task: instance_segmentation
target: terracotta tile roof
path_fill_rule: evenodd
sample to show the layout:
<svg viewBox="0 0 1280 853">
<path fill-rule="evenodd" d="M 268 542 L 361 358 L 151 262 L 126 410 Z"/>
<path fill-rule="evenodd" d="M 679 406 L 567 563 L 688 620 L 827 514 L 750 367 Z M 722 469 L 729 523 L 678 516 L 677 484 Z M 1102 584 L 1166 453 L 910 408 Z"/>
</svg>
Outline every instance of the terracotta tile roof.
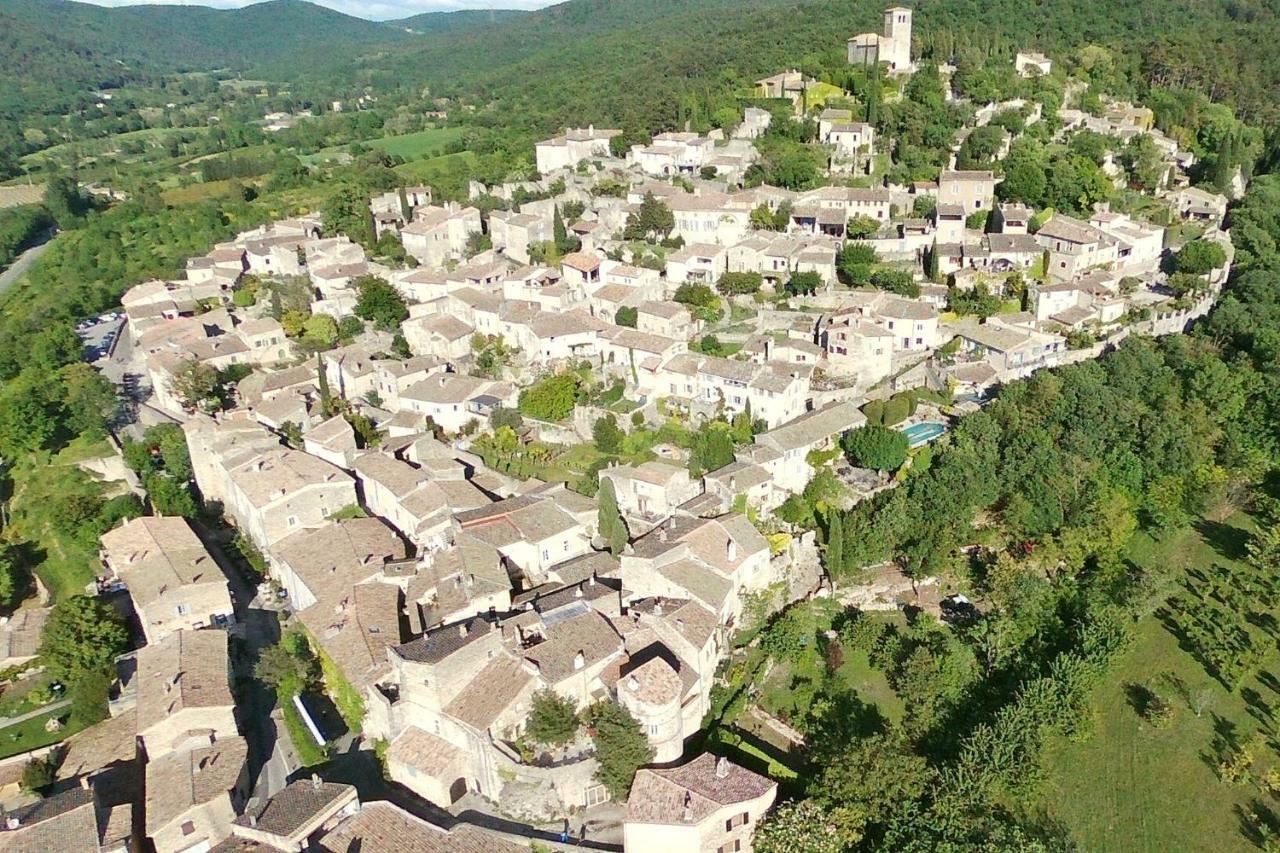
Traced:
<svg viewBox="0 0 1280 853">
<path fill-rule="evenodd" d="M 504 654 L 493 659 L 444 709 L 447 714 L 481 731 L 488 729 L 501 715 L 534 682 L 534 678 L 519 660 Z"/>
<path fill-rule="evenodd" d="M 146 764 L 146 833 L 153 835 L 194 808 L 210 802 L 234 789 L 244 769 L 247 756 L 247 745 L 242 737 L 223 738 L 208 747 L 170 753 Z"/>
<path fill-rule="evenodd" d="M 709 753 L 704 753 L 681 767 L 658 769 L 641 769 L 637 774 L 628 799 L 626 820 L 630 822 L 687 825 L 699 823 L 723 807 L 755 800 L 776 789 L 776 783 L 766 777 Z"/>
<path fill-rule="evenodd" d="M 490 621 L 477 615 L 459 624 L 445 626 L 428 632 L 422 636 L 397 647 L 395 651 L 402 658 L 412 661 L 431 664 L 439 663 L 458 651 L 493 631 L 494 627 Z"/>
<path fill-rule="evenodd" d="M 291 783 L 269 800 L 236 819 L 235 824 L 278 836 L 289 837 L 318 818 L 356 799 L 356 789 L 352 785 L 321 781 L 317 779 L 300 779 Z"/>
<path fill-rule="evenodd" d="M 683 692 L 683 684 L 679 675 L 662 657 L 654 657 L 623 676 L 618 683 L 619 692 L 650 706 L 664 705 L 678 700 Z"/>
<path fill-rule="evenodd" d="M 321 840 L 321 847 L 330 853 L 342 853 L 394 851 L 398 853 L 528 853 L 528 844 L 511 842 L 502 837 L 471 825 L 463 824 L 447 830 L 410 815 L 392 804 L 380 801 L 365 804 L 359 813 L 344 821 Z"/>
<path fill-rule="evenodd" d="M 136 709 L 138 729 L 141 733 L 186 708 L 233 707 L 235 702 L 230 690 L 227 636 L 223 631 L 212 629 L 196 631 L 179 630 L 158 643 L 145 646 L 137 652 L 137 672 L 138 694 Z"/>
<path fill-rule="evenodd" d="M 547 640 L 523 652 L 523 656 L 536 664 L 542 677 L 553 684 L 577 671 L 576 661 L 579 654 L 583 655 L 582 668 L 589 667 L 622 651 L 622 640 L 606 618 L 596 611 L 583 606 L 580 614 L 547 626 Z"/>
<path fill-rule="evenodd" d="M 99 853 L 99 831 L 95 813 L 94 798 L 91 791 L 80 788 L 53 796 L 8 813 L 6 817 L 18 821 L 18 827 L 10 831 L 0 825 L 0 851 L 19 853 L 34 853 L 38 851 L 55 851 L 59 853 Z"/>
</svg>

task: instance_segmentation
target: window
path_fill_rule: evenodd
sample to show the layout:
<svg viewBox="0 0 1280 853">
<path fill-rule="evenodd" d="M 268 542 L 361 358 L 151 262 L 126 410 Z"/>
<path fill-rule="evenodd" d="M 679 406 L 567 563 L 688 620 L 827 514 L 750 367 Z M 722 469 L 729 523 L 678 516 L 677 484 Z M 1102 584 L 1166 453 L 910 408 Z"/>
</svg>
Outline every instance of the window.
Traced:
<svg viewBox="0 0 1280 853">
<path fill-rule="evenodd" d="M 181 831 L 184 836 L 194 834 L 195 828 L 194 822 L 190 821 L 185 821 L 181 826 Z"/>
<path fill-rule="evenodd" d="M 289 527 L 293 527 L 297 526 L 298 522 L 297 517 L 293 516 L 289 516 L 287 519 L 287 524 Z"/>
<path fill-rule="evenodd" d="M 177 616 L 186 616 L 189 612 L 189 606 L 185 603 L 180 603 L 175 606 L 175 611 Z"/>
<path fill-rule="evenodd" d="M 542 554 L 542 558 L 544 561 L 549 560 L 549 552 L 547 549 L 543 549 Z"/>
</svg>

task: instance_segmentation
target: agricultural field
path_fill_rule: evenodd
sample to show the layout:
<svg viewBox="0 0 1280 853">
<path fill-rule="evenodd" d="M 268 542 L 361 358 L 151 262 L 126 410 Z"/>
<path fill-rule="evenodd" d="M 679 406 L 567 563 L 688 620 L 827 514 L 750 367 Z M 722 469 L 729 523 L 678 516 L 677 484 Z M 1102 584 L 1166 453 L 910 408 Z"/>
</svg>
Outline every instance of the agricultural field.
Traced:
<svg viewBox="0 0 1280 853">
<path fill-rule="evenodd" d="M 1052 737 L 1046 751 L 1041 800 L 1050 816 L 1061 823 L 1080 849 L 1095 851 L 1220 851 L 1256 849 L 1248 815 L 1273 811 L 1273 799 L 1251 781 L 1229 782 L 1220 778 L 1220 764 L 1228 753 L 1257 737 L 1274 738 L 1270 714 L 1280 698 L 1280 656 L 1273 642 L 1256 675 L 1232 692 L 1211 675 L 1169 629 L 1161 612 L 1150 612 L 1138 624 L 1134 643 L 1093 696 L 1089 706 L 1091 725 L 1083 738 Z M 1204 522 L 1158 541 L 1139 533 L 1129 555 L 1135 564 L 1161 577 L 1164 573 L 1207 572 L 1215 565 L 1239 563 L 1251 521 L 1239 514 L 1222 523 Z M 1153 691 L 1169 703 L 1168 718 L 1145 720 L 1140 710 Z M 1265 750 L 1259 748 L 1254 774 L 1269 779 Z"/>
</svg>

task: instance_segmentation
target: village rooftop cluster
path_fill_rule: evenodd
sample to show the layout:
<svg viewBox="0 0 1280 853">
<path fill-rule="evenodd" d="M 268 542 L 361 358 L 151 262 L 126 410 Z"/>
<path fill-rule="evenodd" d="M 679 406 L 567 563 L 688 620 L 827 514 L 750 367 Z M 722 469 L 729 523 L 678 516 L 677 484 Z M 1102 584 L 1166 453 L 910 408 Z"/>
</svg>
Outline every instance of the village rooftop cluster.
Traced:
<svg viewBox="0 0 1280 853">
<path fill-rule="evenodd" d="M 340 710 L 358 709 L 363 748 L 381 747 L 386 775 L 422 800 L 445 809 L 468 797 L 530 827 L 587 812 L 612 799 L 589 736 L 549 749 L 531 749 L 524 731 L 536 698 L 550 692 L 577 710 L 613 700 L 636 720 L 653 754 L 620 807 L 625 851 L 750 851 L 752 832 L 778 795 L 775 781 L 721 757 L 688 753 L 753 597 L 781 588 L 780 605 L 825 591 L 812 534 L 791 536 L 772 514 L 829 465 L 860 499 L 897 484 L 893 473 L 851 467 L 834 451 L 842 435 L 869 423 L 863 408 L 918 389 L 940 398 L 898 424 L 916 446 L 939 437 L 955 415 L 980 408 L 1000 385 L 1042 369 L 1097 356 L 1129 335 L 1177 333 L 1212 307 L 1232 259 L 1224 196 L 1189 184 L 1190 154 L 1153 129 L 1150 109 L 1115 101 L 1099 116 L 1063 107 L 1062 137 L 1083 129 L 1124 140 L 1147 133 L 1163 153 L 1165 178 L 1151 199 L 1225 257 L 1190 294 L 1169 288 L 1170 226 L 1100 207 L 1080 218 L 998 201 L 994 172 L 945 168 L 935 183 L 855 185 L 889 149 L 871 125 L 844 109 L 808 106 L 815 82 L 790 69 L 758 81 L 758 94 L 815 114 L 831 182 L 809 192 L 742 184 L 776 112 L 748 106 L 736 128 L 704 135 L 673 131 L 620 151 L 617 130 L 588 126 L 536 143 L 537 182 L 472 187 L 472 198 L 526 199 L 507 212 L 437 201 L 431 188 L 408 186 L 367 200 L 374 236 L 394 235 L 412 264 L 384 263 L 312 213 L 255 228 L 188 262 L 184 279 L 143 283 L 124 295 L 121 339 L 101 361 L 143 382 L 142 423 L 180 423 L 201 497 L 217 506 L 265 567 L 264 594 L 318 651 Z M 71 738 L 59 774 L 74 788 L 8 817 L 0 849 L 125 850 L 144 837 L 161 850 L 526 850 L 527 841 L 465 823 L 442 828 L 384 801 L 361 803 L 353 786 L 307 777 L 256 797 L 246 768 L 253 725 L 237 705 L 228 635 L 245 631 L 224 560 L 182 517 L 135 518 L 102 536 L 100 592 L 126 589 L 143 636 L 120 668 L 109 720 Z M 592 444 L 604 419 L 622 432 L 745 420 L 748 433 L 721 467 L 699 471 L 687 447 L 657 442 L 648 459 L 597 468 L 590 486 L 529 475 L 525 448 Z M 882 31 L 849 39 L 851 65 L 882 65 L 893 79 L 913 73 L 910 10 L 891 8 Z M 340 345 L 309 346 L 315 318 L 352 318 L 373 278 L 388 282 L 408 310 L 395 324 L 357 324 Z M 840 283 L 840 258 L 855 243 L 914 285 L 898 291 Z M 566 374 L 576 399 L 563 419 L 536 418 L 529 399 Z M 982 293 L 1012 305 L 981 320 L 947 310 L 958 292 Z M 8 666 L 28 658 L 39 624 L 7 624 Z M 1051 74 L 1051 59 L 1028 51 L 1016 57 L 1018 74 Z M 974 127 L 1011 108 L 1039 121 L 1036 104 L 982 105 Z M 652 233 L 624 237 L 655 211 L 671 219 Z M 724 284 L 756 279 L 767 300 Z M 199 387 L 232 374 L 230 387 Z"/>
</svg>

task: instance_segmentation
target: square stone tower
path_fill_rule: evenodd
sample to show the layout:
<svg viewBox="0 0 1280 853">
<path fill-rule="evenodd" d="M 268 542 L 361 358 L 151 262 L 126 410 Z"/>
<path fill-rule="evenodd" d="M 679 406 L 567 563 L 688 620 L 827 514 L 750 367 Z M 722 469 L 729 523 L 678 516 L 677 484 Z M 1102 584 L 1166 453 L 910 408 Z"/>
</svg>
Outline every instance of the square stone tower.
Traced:
<svg viewBox="0 0 1280 853">
<path fill-rule="evenodd" d="M 879 61 L 887 62 L 891 71 L 908 71 L 911 67 L 911 42 L 912 10 L 904 7 L 889 7 L 884 14 L 884 37 L 881 43 Z"/>
</svg>

